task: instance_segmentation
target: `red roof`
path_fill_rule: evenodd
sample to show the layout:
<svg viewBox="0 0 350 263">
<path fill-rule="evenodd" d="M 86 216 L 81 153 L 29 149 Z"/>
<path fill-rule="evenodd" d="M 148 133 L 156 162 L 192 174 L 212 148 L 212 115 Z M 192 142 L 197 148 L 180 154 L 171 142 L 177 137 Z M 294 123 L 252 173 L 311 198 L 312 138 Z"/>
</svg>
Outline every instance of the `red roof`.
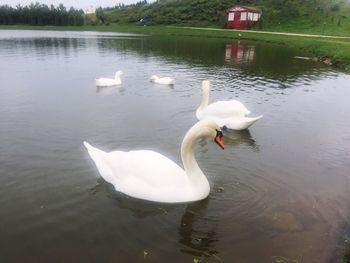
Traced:
<svg viewBox="0 0 350 263">
<path fill-rule="evenodd" d="M 256 13 L 261 13 L 263 12 L 259 9 L 254 7 L 243 6 L 239 5 L 234 5 L 232 6 L 226 10 L 227 14 L 229 12 L 244 11 L 248 11 Z"/>
</svg>

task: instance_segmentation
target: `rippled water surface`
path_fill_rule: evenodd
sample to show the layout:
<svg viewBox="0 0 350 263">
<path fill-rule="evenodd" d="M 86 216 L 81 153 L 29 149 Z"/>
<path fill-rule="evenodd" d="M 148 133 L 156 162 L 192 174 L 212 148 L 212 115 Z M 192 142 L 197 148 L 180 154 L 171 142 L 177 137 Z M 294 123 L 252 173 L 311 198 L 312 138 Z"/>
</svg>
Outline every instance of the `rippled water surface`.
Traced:
<svg viewBox="0 0 350 263">
<path fill-rule="evenodd" d="M 0 262 L 194 262 L 199 259 L 203 262 L 339 262 L 350 205 L 349 171 L 350 165 L 350 76 L 331 68 L 309 61 L 294 59 L 295 55 L 303 55 L 292 49 L 275 45 L 212 39 L 169 37 L 154 37 L 125 34 L 112 34 L 36 31 L 0 31 Z M 204 201 L 187 204 L 166 205 L 137 200 L 116 192 L 113 187 L 102 180 L 82 144 L 84 140 L 104 150 L 153 149 L 180 163 L 179 148 L 185 132 L 196 122 L 195 111 L 201 100 L 200 82 L 209 78 L 212 82 L 211 101 L 222 99 L 238 99 L 250 109 L 253 116 L 264 114 L 264 118 L 244 132 L 226 131 L 223 140 L 227 148 L 223 152 L 210 141 L 201 141 L 196 149 L 198 163 L 207 176 L 211 186 L 210 196 Z M 125 72 L 122 88 L 96 88 L 94 79 L 101 76 L 112 77 L 119 68 Z M 175 87 L 160 86 L 150 83 L 148 78 L 154 74 L 170 76 L 176 79 Z"/>
</svg>

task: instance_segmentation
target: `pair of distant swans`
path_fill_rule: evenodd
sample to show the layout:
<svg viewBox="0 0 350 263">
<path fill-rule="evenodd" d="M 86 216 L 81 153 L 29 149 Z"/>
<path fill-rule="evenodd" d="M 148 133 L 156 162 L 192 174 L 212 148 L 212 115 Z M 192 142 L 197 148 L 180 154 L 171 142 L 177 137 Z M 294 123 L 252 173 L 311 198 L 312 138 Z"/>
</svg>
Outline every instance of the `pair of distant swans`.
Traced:
<svg viewBox="0 0 350 263">
<path fill-rule="evenodd" d="M 116 190 L 132 197 L 156 202 L 169 203 L 176 203 L 196 201 L 204 199 L 209 195 L 210 189 L 209 182 L 197 164 L 194 154 L 194 147 L 199 139 L 210 137 L 224 150 L 224 146 L 222 140 L 223 135 L 220 127 L 226 126 L 227 128 L 238 129 L 246 129 L 263 116 L 251 118 L 245 116 L 250 113 L 243 104 L 235 100 L 227 101 L 219 101 L 212 104 L 208 105 L 210 88 L 209 81 L 203 81 L 202 85 L 203 95 L 202 101 L 196 112 L 196 116 L 200 121 L 193 126 L 186 134 L 181 145 L 181 157 L 184 169 L 166 157 L 154 151 L 144 150 L 131 151 L 127 152 L 121 151 L 105 152 L 96 148 L 85 142 L 83 142 L 103 179 L 112 184 Z"/>
<path fill-rule="evenodd" d="M 121 85 L 122 83 L 121 76 L 123 75 L 123 71 L 120 70 L 115 73 L 115 77 L 114 79 L 110 78 L 100 78 L 96 79 L 95 84 L 96 82 L 96 86 L 100 87 L 117 86 Z M 173 85 L 175 84 L 175 80 L 173 78 L 167 77 L 161 77 L 161 78 L 156 75 L 152 75 L 154 76 L 151 76 L 150 81 L 155 83 L 165 85 Z"/>
</svg>

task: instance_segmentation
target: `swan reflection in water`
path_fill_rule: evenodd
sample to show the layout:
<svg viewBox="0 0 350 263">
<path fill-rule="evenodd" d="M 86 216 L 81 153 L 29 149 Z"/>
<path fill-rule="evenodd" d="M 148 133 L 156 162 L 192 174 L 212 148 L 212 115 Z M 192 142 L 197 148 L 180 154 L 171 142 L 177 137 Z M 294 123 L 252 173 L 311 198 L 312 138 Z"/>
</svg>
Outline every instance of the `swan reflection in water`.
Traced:
<svg viewBox="0 0 350 263">
<path fill-rule="evenodd" d="M 209 202 L 209 198 L 195 203 L 188 204 L 182 217 L 178 228 L 179 238 L 179 242 L 187 247 L 179 250 L 182 252 L 193 256 L 200 257 L 214 257 L 220 261 L 221 261 L 217 254 L 219 253 L 215 248 L 215 244 L 219 241 L 217 236 L 216 229 L 217 224 L 215 219 L 207 218 L 203 212 L 207 207 Z"/>
<path fill-rule="evenodd" d="M 98 184 L 90 190 L 90 195 L 103 194 L 116 201 L 115 204 L 121 209 L 130 211 L 133 217 L 141 219 L 149 218 L 151 220 L 160 216 L 166 216 L 161 221 L 165 222 L 165 225 L 177 228 L 178 238 L 173 240 L 179 244 L 179 252 L 199 258 L 203 257 L 208 258 L 215 258 L 215 261 L 221 261 L 219 257 L 218 252 L 215 248 L 216 244 L 219 240 L 216 232 L 217 222 L 216 217 L 209 216 L 205 213 L 210 202 L 210 198 L 191 203 L 169 204 L 165 204 L 150 202 L 130 197 L 115 191 L 112 185 L 99 178 L 97 181 Z M 179 218 L 177 211 L 184 208 L 183 213 Z M 170 214 L 176 215 L 176 218 L 172 219 L 168 222 Z M 174 248 L 174 244 L 169 244 L 168 247 L 172 249 Z M 149 229 L 151 229 L 155 226 L 149 224 Z"/>
<path fill-rule="evenodd" d="M 236 147 L 242 145 L 248 146 L 249 148 L 255 152 L 259 152 L 259 145 L 258 145 L 248 129 L 239 131 L 235 130 L 223 129 L 224 133 L 222 140 L 227 150 L 229 147 L 227 146 Z M 208 150 L 206 146 L 207 146 L 208 142 L 207 140 L 200 140 L 198 144 L 200 148 L 199 151 L 203 154 L 207 152 Z"/>
<path fill-rule="evenodd" d="M 116 85 L 114 86 L 96 86 L 96 94 L 101 95 L 108 95 L 117 93 L 121 95 L 124 95 L 125 93 L 125 89 L 123 87 Z"/>
<path fill-rule="evenodd" d="M 254 151 L 259 151 L 259 146 L 253 138 L 249 130 L 247 129 L 245 130 L 238 131 L 230 130 L 223 130 L 225 131 L 223 139 L 224 144 L 228 145 L 229 146 L 234 146 L 245 145 L 252 149 Z"/>
</svg>

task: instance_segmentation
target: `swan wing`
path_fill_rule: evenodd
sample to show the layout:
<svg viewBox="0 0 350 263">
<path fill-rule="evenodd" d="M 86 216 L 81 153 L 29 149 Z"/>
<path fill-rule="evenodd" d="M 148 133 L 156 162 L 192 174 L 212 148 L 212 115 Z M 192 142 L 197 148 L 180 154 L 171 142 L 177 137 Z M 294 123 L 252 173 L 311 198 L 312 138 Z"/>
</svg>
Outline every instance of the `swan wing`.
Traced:
<svg viewBox="0 0 350 263">
<path fill-rule="evenodd" d="M 250 113 L 250 111 L 240 102 L 236 100 L 231 100 L 229 101 L 221 101 L 215 102 L 207 106 L 202 112 L 203 116 L 214 116 L 218 118 L 229 118 L 233 116 L 242 117 L 246 116 L 245 115 Z"/>
<path fill-rule="evenodd" d="M 100 79 L 96 79 L 96 86 L 105 86 L 118 85 L 114 79 L 106 78 L 98 78 Z"/>
<path fill-rule="evenodd" d="M 230 118 L 225 120 L 225 126 L 230 129 L 239 130 L 243 130 L 248 128 L 252 125 L 257 121 L 263 117 L 263 115 L 256 117 L 238 117 Z"/>
<path fill-rule="evenodd" d="M 84 143 L 100 174 L 106 181 L 114 185 L 117 190 L 124 192 L 136 187 L 144 189 L 159 188 L 166 188 L 183 187 L 187 184 L 188 178 L 184 170 L 174 162 L 165 156 L 153 151 L 144 150 L 127 152 L 119 151 L 115 151 L 107 153 L 92 146 L 86 142 Z"/>
<path fill-rule="evenodd" d="M 174 79 L 173 79 L 169 77 L 161 77 L 163 78 L 159 78 L 157 81 L 157 83 L 161 84 L 170 85 L 175 84 L 175 83 Z"/>
<path fill-rule="evenodd" d="M 113 152 L 107 154 L 107 160 L 106 164 L 110 167 L 119 182 L 124 183 L 132 178 L 133 180 L 143 184 L 155 187 L 169 186 L 174 184 L 178 185 L 182 183 L 187 177 L 183 169 L 174 162 L 165 156 L 153 151 L 143 150 L 138 151 L 122 152 L 119 151 Z"/>
</svg>

